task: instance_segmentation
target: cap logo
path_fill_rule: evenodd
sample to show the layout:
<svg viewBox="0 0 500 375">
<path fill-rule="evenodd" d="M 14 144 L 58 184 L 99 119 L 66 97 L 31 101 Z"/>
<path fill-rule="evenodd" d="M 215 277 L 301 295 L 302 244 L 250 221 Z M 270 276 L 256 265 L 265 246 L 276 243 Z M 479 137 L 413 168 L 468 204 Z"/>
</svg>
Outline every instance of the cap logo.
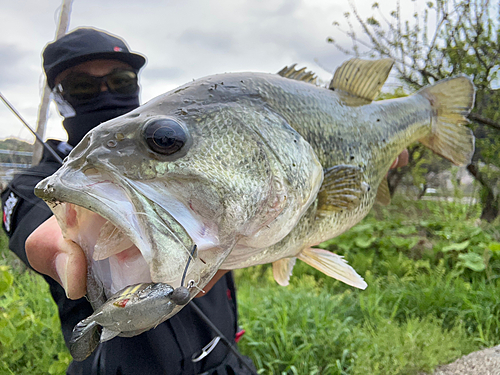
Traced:
<svg viewBox="0 0 500 375">
<path fill-rule="evenodd" d="M 112 49 L 116 52 L 121 52 L 122 50 L 123 49 L 117 46 L 116 46 Z"/>
</svg>

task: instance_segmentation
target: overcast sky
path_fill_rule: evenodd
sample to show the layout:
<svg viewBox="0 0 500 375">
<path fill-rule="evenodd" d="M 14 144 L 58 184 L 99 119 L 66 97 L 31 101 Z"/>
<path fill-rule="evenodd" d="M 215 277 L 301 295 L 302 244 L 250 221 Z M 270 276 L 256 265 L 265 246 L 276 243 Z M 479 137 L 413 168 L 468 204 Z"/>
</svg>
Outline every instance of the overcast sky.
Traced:
<svg viewBox="0 0 500 375">
<path fill-rule="evenodd" d="M 315 72 L 325 81 L 329 80 L 335 68 L 348 57 L 326 42 L 328 36 L 345 40 L 345 47 L 351 44 L 331 23 L 335 20 L 342 21 L 344 12 L 349 11 L 348 0 L 141 0 L 73 0 L 69 30 L 82 26 L 93 26 L 123 37 L 132 49 L 147 56 L 148 62 L 141 74 L 141 103 L 191 80 L 216 73 L 249 71 L 276 72 L 286 65 L 297 63 Z M 41 50 L 54 38 L 61 0 L 0 0 L 0 90 L 29 123 L 35 126 L 43 81 Z M 33 141 L 33 137 L 0 101 L 0 139 L 15 137 Z M 45 138 L 66 139 L 56 107 L 51 105 L 48 128 Z M 355 4 L 364 15 L 370 16 L 372 0 L 355 0 Z M 387 15 L 395 6 L 396 0 L 378 1 Z M 414 9 L 415 3 L 408 0 L 400 0 L 410 8 Z"/>
</svg>

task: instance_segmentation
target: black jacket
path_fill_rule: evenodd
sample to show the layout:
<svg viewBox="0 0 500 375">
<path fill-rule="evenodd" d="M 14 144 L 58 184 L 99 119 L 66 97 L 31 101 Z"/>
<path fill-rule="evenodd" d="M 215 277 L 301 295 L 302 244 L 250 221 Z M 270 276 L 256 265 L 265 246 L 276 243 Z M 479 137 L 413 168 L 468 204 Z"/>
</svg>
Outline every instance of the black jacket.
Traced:
<svg viewBox="0 0 500 375">
<path fill-rule="evenodd" d="M 91 357 L 82 362 L 72 362 L 66 374 L 104 374 L 108 375 L 167 374 L 250 374 L 221 341 L 208 356 L 196 363 L 191 361 L 192 356 L 197 354 L 217 335 L 195 313 L 191 305 L 192 301 L 171 319 L 140 335 L 130 338 L 117 337 L 100 345 Z M 9 246 L 23 262 L 29 266 L 24 247 L 25 240 L 37 227 L 52 215 L 47 205 L 33 194 L 34 186 L 44 178 L 54 173 L 61 166 L 50 153 L 45 151 L 41 163 L 16 176 L 2 194 L 2 205 L 4 209 L 3 227 L 9 237 Z M 238 328 L 235 292 L 232 275 L 228 273 L 203 297 L 197 298 L 194 302 L 229 340 L 234 340 Z M 68 344 L 73 327 L 81 320 L 92 314 L 93 310 L 85 298 L 74 301 L 67 299 L 61 286 L 50 277 L 44 276 L 49 285 L 52 296 L 58 307 L 64 339 Z M 68 150 L 63 143 L 51 140 L 47 142 L 64 158 Z"/>
</svg>

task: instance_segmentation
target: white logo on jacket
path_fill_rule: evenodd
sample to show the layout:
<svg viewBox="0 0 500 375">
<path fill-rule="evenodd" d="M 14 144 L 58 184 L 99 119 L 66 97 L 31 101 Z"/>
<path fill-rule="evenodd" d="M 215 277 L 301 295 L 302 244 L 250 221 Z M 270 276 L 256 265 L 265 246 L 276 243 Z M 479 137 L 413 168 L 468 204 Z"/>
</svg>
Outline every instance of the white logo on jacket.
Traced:
<svg viewBox="0 0 500 375">
<path fill-rule="evenodd" d="M 3 209 L 3 220 L 4 226 L 7 232 L 10 232 L 11 226 L 11 218 L 14 211 L 14 209 L 19 200 L 19 198 L 12 192 L 11 192 L 8 198 L 5 202 Z"/>
</svg>

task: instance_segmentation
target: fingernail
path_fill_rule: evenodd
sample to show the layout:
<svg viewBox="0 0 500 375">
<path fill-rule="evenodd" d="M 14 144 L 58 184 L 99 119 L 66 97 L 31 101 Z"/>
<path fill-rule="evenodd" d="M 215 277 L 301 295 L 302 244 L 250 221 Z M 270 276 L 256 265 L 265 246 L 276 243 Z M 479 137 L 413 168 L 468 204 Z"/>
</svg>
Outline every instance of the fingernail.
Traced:
<svg viewBox="0 0 500 375">
<path fill-rule="evenodd" d="M 67 254 L 63 253 L 62 253 L 58 255 L 57 254 L 55 261 L 56 271 L 59 278 L 66 293 L 66 295 L 68 294 L 67 287 L 67 276 L 68 258 Z"/>
</svg>

